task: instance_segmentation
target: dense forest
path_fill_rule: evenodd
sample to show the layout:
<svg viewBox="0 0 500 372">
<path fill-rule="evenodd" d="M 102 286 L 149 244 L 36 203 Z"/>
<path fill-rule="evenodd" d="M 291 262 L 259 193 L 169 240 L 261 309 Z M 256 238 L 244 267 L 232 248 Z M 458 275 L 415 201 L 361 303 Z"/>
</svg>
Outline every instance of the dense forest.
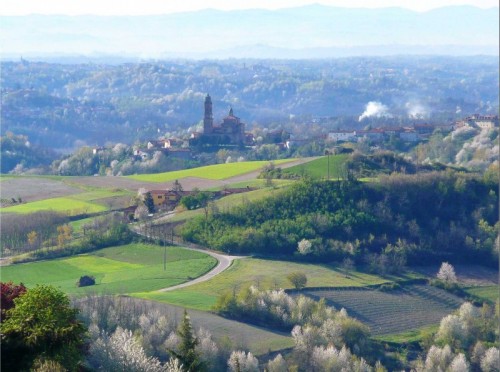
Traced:
<svg viewBox="0 0 500 372">
<path fill-rule="evenodd" d="M 410 175 L 398 174 L 382 177 L 379 182 L 365 183 L 350 179 L 342 181 L 320 181 L 304 180 L 278 195 L 259 201 L 251 202 L 227 212 L 213 211 L 209 214 L 187 222 L 182 233 L 184 238 L 225 252 L 284 256 L 295 259 L 313 261 L 341 261 L 347 258 L 361 264 L 366 263 L 376 271 L 383 272 L 407 265 L 438 263 L 444 261 L 467 263 L 469 259 L 491 265 L 499 259 L 494 242 L 498 232 L 498 182 L 476 176 L 450 171 Z"/>
<path fill-rule="evenodd" d="M 32 143 L 63 149 L 79 147 L 83 144 L 103 145 L 107 142 L 132 142 L 169 134 L 186 135 L 202 120 L 203 98 L 209 92 L 214 100 L 214 115 L 217 123 L 231 105 L 250 131 L 255 126 L 272 128 L 286 125 L 293 132 L 300 136 L 310 135 L 312 127 L 320 125 L 319 132 L 338 127 L 363 127 L 367 124 L 376 124 L 381 118 L 376 115 L 360 123 L 358 119 L 370 101 L 380 102 L 386 109 L 382 116 L 385 124 L 399 124 L 416 120 L 449 121 L 476 112 L 496 114 L 498 110 L 498 59 L 494 57 L 398 57 L 364 58 L 359 57 L 330 60 L 281 60 L 172 61 L 114 65 L 86 64 L 67 65 L 25 61 L 2 62 L 2 74 L 0 83 L 2 87 L 2 134 L 8 131 L 21 135 L 27 135 Z"/>
</svg>

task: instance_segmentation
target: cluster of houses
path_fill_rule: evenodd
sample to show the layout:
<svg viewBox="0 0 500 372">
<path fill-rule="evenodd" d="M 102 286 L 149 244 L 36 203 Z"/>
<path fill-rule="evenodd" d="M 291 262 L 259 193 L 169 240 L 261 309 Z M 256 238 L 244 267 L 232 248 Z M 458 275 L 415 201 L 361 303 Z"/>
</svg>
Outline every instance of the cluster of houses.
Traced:
<svg viewBox="0 0 500 372">
<path fill-rule="evenodd" d="M 193 156 L 190 147 L 181 147 L 184 145 L 184 141 L 179 139 L 161 139 L 159 140 L 152 140 L 148 141 L 147 146 L 147 150 L 134 149 L 134 156 L 139 157 L 143 160 L 147 160 L 153 152 L 160 151 L 166 155 L 172 157 L 182 159 L 189 159 Z"/>
<path fill-rule="evenodd" d="M 491 115 L 484 115 L 474 114 L 463 119 L 455 123 L 455 129 L 463 127 L 466 127 L 478 129 L 492 129 L 499 126 L 499 117 Z"/>
<path fill-rule="evenodd" d="M 327 141 L 334 142 L 356 142 L 362 140 L 368 140 L 372 142 L 382 142 L 391 138 L 397 138 L 405 142 L 417 142 L 426 139 L 437 129 L 447 132 L 463 127 L 468 127 L 478 129 L 491 129 L 499 126 L 499 120 L 498 116 L 486 115 L 473 115 L 451 124 L 440 125 L 426 124 L 416 124 L 411 127 L 383 127 L 365 130 L 339 130 L 328 133 L 327 137 Z"/>
<path fill-rule="evenodd" d="M 339 130 L 328 133 L 327 137 L 327 141 L 334 142 L 355 142 L 363 140 L 368 140 L 372 142 L 381 142 L 394 137 L 406 142 L 416 142 L 430 136 L 436 129 L 440 128 L 446 131 L 451 131 L 454 127 L 450 125 L 439 126 L 427 124 L 417 124 L 412 127 L 383 127 L 364 130 Z"/>
<path fill-rule="evenodd" d="M 252 145 L 254 141 L 253 134 L 245 132 L 245 124 L 241 122 L 239 118 L 234 116 L 232 108 L 228 115 L 218 127 L 213 124 L 212 107 L 211 97 L 207 95 L 205 102 L 204 133 L 193 133 L 192 137 L 188 140 L 172 138 L 148 141 L 146 149 L 135 148 L 132 155 L 139 160 L 149 160 L 155 152 L 160 151 L 169 157 L 187 160 L 192 159 L 193 155 L 191 145 L 202 143 L 216 145 L 245 146 Z M 429 124 L 416 124 L 410 127 L 383 127 L 364 130 L 348 129 L 343 129 L 329 132 L 324 138 L 327 142 L 355 142 L 367 140 L 371 142 L 383 142 L 394 138 L 406 142 L 418 142 L 426 139 L 436 130 L 447 132 L 460 128 L 466 127 L 478 129 L 491 129 L 499 126 L 499 116 L 474 114 L 454 123 L 441 125 Z M 311 142 L 311 140 L 294 138 L 290 133 L 280 129 L 266 133 L 265 143 L 274 143 L 283 150 L 296 148 Z M 98 153 L 99 149 L 94 149 L 94 153 Z"/>
</svg>

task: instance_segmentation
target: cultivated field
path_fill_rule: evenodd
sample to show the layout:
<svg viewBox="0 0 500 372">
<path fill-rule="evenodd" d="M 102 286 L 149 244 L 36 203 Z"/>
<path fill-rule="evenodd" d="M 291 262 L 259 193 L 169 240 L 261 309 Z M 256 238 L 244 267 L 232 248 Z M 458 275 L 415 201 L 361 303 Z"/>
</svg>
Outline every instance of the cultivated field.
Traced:
<svg viewBox="0 0 500 372">
<path fill-rule="evenodd" d="M 434 324 L 438 324 L 442 318 L 455 310 L 462 304 L 464 300 L 443 290 L 428 285 L 411 285 L 399 290 L 387 292 L 365 288 L 344 290 L 308 291 L 304 292 L 314 298 L 325 298 L 328 304 L 338 309 L 344 307 L 350 315 L 356 318 L 369 326 L 373 335 L 393 334 L 416 329 Z"/>
<path fill-rule="evenodd" d="M 201 310 L 210 310 L 219 296 L 223 293 L 254 285 L 262 289 L 287 288 L 293 288 L 286 277 L 290 272 L 297 271 L 304 272 L 308 278 L 307 287 L 329 286 L 333 287 L 362 286 L 385 283 L 389 280 L 377 276 L 358 272 L 351 272 L 347 278 L 339 269 L 326 266 L 310 264 L 305 264 L 282 261 L 245 258 L 233 262 L 231 267 L 221 274 L 206 282 L 170 292 L 153 292 L 136 294 L 137 296 Z"/>
<path fill-rule="evenodd" d="M 497 270 L 483 266 L 475 265 L 468 265 L 458 264 L 453 266 L 460 284 L 470 286 L 491 286 L 498 285 L 499 274 Z M 437 272 L 439 271 L 440 265 L 432 265 L 434 266 L 415 267 L 414 270 L 427 276 L 432 277 L 436 277 Z"/>
<path fill-rule="evenodd" d="M 75 186 L 69 185 L 61 181 L 60 178 L 53 178 L 25 176 L 2 176 L 0 180 L 2 180 L 1 185 L 1 195 L 2 199 L 20 198 L 25 202 L 32 202 L 49 198 L 64 197 L 70 195 L 76 194 L 82 191 L 81 189 Z"/>
<path fill-rule="evenodd" d="M 128 176 L 126 178 L 147 182 L 166 182 L 176 180 L 181 180 L 188 177 L 192 177 L 216 180 L 222 180 L 252 172 L 260 169 L 269 163 L 269 161 L 252 161 L 250 162 L 243 162 L 224 164 L 219 164 L 184 170 L 155 174 L 148 174 Z M 273 161 L 276 165 L 282 164 L 294 161 L 294 159 L 285 159 Z"/>
<path fill-rule="evenodd" d="M 92 253 L 60 259 L 7 266 L 2 268 L 1 277 L 2 281 L 22 282 L 29 287 L 39 284 L 51 284 L 70 294 L 81 294 L 87 292 L 124 293 L 152 291 L 182 283 L 202 275 L 212 269 L 217 264 L 215 259 L 203 253 L 195 252 L 176 247 L 167 247 L 167 270 L 163 271 L 163 261 L 164 247 L 144 244 L 131 244 L 127 245 L 109 248 L 96 251 Z M 81 275 L 91 275 L 96 277 L 96 285 L 83 288 L 77 288 L 75 284 Z"/>
</svg>

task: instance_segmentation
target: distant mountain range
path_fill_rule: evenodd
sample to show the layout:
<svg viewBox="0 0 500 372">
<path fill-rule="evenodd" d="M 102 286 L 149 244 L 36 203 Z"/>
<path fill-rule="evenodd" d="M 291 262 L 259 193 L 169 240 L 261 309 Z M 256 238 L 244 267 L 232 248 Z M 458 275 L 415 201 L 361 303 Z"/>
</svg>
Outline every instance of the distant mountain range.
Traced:
<svg viewBox="0 0 500 372">
<path fill-rule="evenodd" d="M 330 7 L 319 4 L 271 11 L 262 9 L 230 11 L 208 10 L 164 15 L 138 16 L 74 16 L 52 15 L 0 16 L 0 39 L 3 59 L 39 57 L 48 58 L 54 57 L 107 59 L 113 56 L 128 60 L 167 58 L 323 58 L 368 55 L 378 56 L 399 54 L 464 55 L 484 54 L 498 56 L 499 40 L 499 8 L 482 9 L 471 6 L 445 7 L 421 13 L 401 8 L 366 9 Z"/>
</svg>

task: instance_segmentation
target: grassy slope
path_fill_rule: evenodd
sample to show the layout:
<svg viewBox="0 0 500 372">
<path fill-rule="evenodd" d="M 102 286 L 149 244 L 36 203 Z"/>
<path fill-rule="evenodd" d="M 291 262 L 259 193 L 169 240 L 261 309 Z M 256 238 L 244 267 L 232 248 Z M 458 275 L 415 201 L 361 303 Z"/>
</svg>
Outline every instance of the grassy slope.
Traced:
<svg viewBox="0 0 500 372">
<path fill-rule="evenodd" d="M 353 272 L 347 277 L 337 269 L 319 265 L 295 263 L 291 262 L 247 258 L 240 260 L 236 260 L 229 269 L 211 280 L 188 287 L 170 292 L 135 293 L 136 296 L 202 310 L 209 310 L 215 303 L 220 294 L 229 291 L 252 285 L 257 285 L 262 289 L 281 288 L 292 288 L 286 277 L 291 271 L 301 271 L 306 273 L 308 280 L 307 287 L 332 286 L 338 287 L 353 286 L 362 286 L 387 282 L 389 280 L 376 276 L 357 272 Z"/>
<path fill-rule="evenodd" d="M 225 211 L 231 208 L 244 203 L 262 199 L 266 197 L 274 195 L 282 190 L 279 189 L 265 188 L 238 194 L 230 195 L 226 197 L 216 200 L 215 204 L 220 211 Z M 180 212 L 170 219 L 169 220 L 170 222 L 183 221 L 204 213 L 204 210 L 201 208 L 194 210 L 188 210 Z"/>
<path fill-rule="evenodd" d="M 92 213 L 104 211 L 108 209 L 107 207 L 98 203 L 100 199 L 104 199 L 109 197 L 126 195 L 126 192 L 113 190 L 101 189 L 102 190 L 97 190 L 85 192 L 65 197 L 51 198 L 22 204 L 4 208 L 3 207 L 2 212 L 7 213 L 15 213 L 26 214 L 44 210 L 52 210 L 60 212 L 66 212 L 71 215 L 75 215 L 83 213 Z"/>
<path fill-rule="evenodd" d="M 13 213 L 28 214 L 43 210 L 51 210 L 59 212 L 66 212 L 70 215 L 75 215 L 83 213 L 92 213 L 104 211 L 107 209 L 106 207 L 95 203 L 79 200 L 69 197 L 60 197 L 56 198 L 52 198 L 28 203 L 9 207 L 3 208 L 2 213 Z"/>
<path fill-rule="evenodd" d="M 213 165 L 190 169 L 156 174 L 147 174 L 127 176 L 129 178 L 140 181 L 149 182 L 166 182 L 189 177 L 196 177 L 217 180 L 221 180 L 233 177 L 261 169 L 265 165 L 269 164 L 269 161 L 254 161 L 250 162 L 243 162 Z M 294 159 L 285 159 L 273 161 L 276 165 L 293 161 Z"/>
<path fill-rule="evenodd" d="M 307 163 L 291 167 L 283 170 L 283 173 L 306 174 L 313 178 L 327 178 L 328 174 L 328 161 L 330 168 L 330 179 L 336 179 L 342 177 L 342 167 L 348 156 L 349 155 L 343 154 L 338 155 L 331 155 L 329 161 L 327 156 L 325 156 Z"/>
<path fill-rule="evenodd" d="M 163 247 L 143 244 L 131 244 L 123 246 L 103 249 L 92 253 L 61 259 L 8 266 L 2 268 L 2 281 L 24 282 L 28 287 L 38 284 L 52 284 L 67 293 L 76 294 L 88 292 L 125 293 L 155 290 L 182 283 L 193 277 L 197 277 L 207 272 L 215 266 L 217 260 L 205 254 L 189 251 L 176 247 L 167 247 L 167 270 L 163 271 Z M 75 283 L 81 275 L 95 275 L 97 285 L 84 288 L 76 288 Z"/>
<path fill-rule="evenodd" d="M 497 286 L 482 286 L 478 287 L 470 287 L 465 289 L 466 292 L 472 295 L 491 302 L 495 302 L 500 298 L 499 287 Z"/>
</svg>

